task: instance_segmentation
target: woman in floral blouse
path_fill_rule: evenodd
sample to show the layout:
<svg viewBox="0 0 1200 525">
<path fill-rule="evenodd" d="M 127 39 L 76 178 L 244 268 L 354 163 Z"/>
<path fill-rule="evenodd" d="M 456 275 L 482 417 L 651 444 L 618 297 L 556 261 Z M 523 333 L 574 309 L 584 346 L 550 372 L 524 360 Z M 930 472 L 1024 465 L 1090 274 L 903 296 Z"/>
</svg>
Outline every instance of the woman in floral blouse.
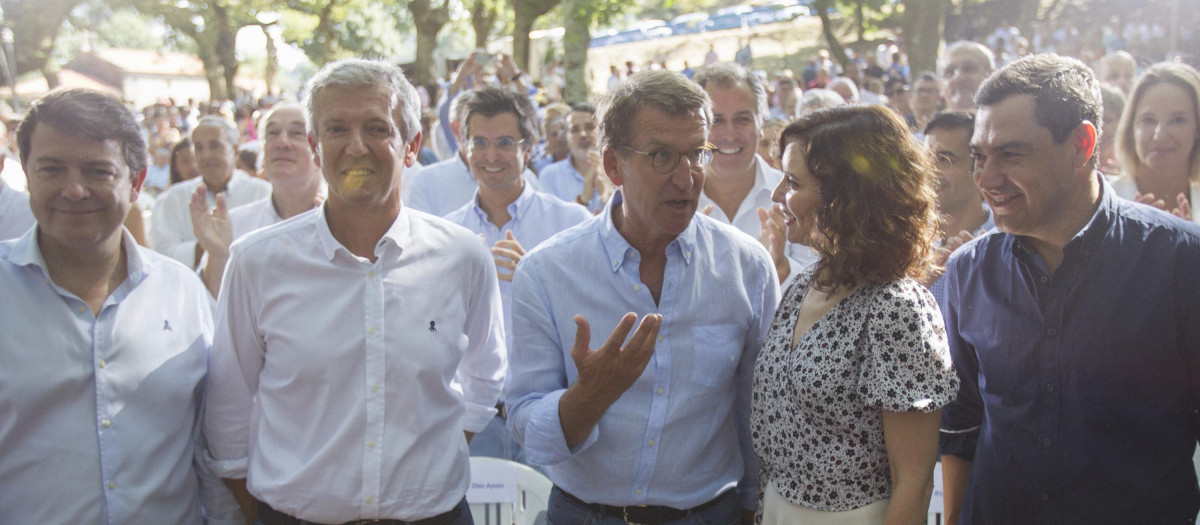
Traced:
<svg viewBox="0 0 1200 525">
<path fill-rule="evenodd" d="M 936 459 L 940 408 L 957 393 L 957 379 L 951 366 L 943 321 L 932 295 L 916 281 L 930 272 L 937 229 L 933 169 L 922 146 L 915 141 L 904 122 L 883 106 L 840 106 L 807 114 L 784 129 L 779 142 L 785 176 L 772 196 L 784 212 L 787 240 L 811 246 L 821 257 L 811 270 L 798 276 L 783 297 L 771 331 L 758 359 L 753 394 L 752 429 L 755 447 L 763 462 L 760 515 L 764 524 L 925 523 Z"/>
</svg>

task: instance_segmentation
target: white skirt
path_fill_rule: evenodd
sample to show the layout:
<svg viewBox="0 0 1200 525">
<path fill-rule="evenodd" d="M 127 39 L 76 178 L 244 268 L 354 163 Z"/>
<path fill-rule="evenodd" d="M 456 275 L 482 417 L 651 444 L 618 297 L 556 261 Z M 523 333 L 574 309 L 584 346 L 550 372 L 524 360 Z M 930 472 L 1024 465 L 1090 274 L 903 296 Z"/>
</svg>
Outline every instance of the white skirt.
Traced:
<svg viewBox="0 0 1200 525">
<path fill-rule="evenodd" d="M 774 482 L 769 482 L 763 496 L 762 525 L 877 525 L 882 524 L 890 498 L 883 499 L 853 510 L 836 512 L 819 511 L 795 504 L 784 498 L 775 487 Z"/>
</svg>

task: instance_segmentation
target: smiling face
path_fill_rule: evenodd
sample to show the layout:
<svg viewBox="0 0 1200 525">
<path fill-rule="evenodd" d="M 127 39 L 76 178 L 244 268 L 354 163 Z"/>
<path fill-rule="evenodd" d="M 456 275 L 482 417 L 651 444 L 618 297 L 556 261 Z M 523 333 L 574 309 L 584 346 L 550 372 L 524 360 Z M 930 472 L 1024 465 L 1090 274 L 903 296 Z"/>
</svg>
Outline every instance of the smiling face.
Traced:
<svg viewBox="0 0 1200 525">
<path fill-rule="evenodd" d="M 941 75 L 944 85 L 943 91 L 947 102 L 947 110 L 975 111 L 976 107 L 973 97 L 983 81 L 991 72 L 986 55 L 976 47 L 959 47 L 950 52 L 942 66 Z"/>
<path fill-rule="evenodd" d="M 696 210 L 699 196 L 704 180 L 704 169 L 694 169 L 685 157 L 672 171 L 664 174 L 654 170 L 649 156 L 623 150 L 618 146 L 604 149 L 604 169 L 614 184 L 622 188 L 623 199 L 619 213 L 618 231 L 635 246 L 668 243 L 688 227 Z M 653 107 L 645 107 L 637 111 L 633 121 L 633 133 L 629 144 L 630 148 L 646 152 L 665 150 L 682 153 L 703 147 L 706 143 L 705 116 L 700 110 L 676 116 Z"/>
<path fill-rule="evenodd" d="M 265 121 L 263 151 L 263 173 L 272 184 L 302 184 L 311 182 L 320 172 L 314 161 L 308 146 L 303 110 L 297 106 L 287 106 L 273 110 Z"/>
<path fill-rule="evenodd" d="M 467 162 L 471 172 L 478 182 L 480 192 L 498 192 L 515 199 L 523 189 L 524 184 L 521 176 L 531 151 L 526 143 L 515 143 L 522 140 L 517 114 L 504 112 L 490 117 L 479 114 L 471 115 L 467 128 L 469 135 L 467 139 Z M 499 143 L 515 142 L 511 150 L 503 151 Z M 477 140 L 487 144 L 483 150 L 473 144 Z"/>
<path fill-rule="evenodd" d="M 198 170 L 206 185 L 215 188 L 224 187 L 231 177 L 236 164 L 237 145 L 229 143 L 224 130 L 217 125 L 209 124 L 201 124 L 192 133 L 193 149 Z"/>
<path fill-rule="evenodd" d="M 760 117 L 757 113 L 756 101 L 750 87 L 743 82 L 739 82 L 733 86 L 723 87 L 713 84 L 709 85 L 707 91 L 713 103 L 713 123 L 709 138 L 710 142 L 717 148 L 709 169 L 710 176 L 719 177 L 737 177 L 753 170 L 759 140 L 762 136 Z"/>
<path fill-rule="evenodd" d="M 47 123 L 39 123 L 33 131 L 26 170 L 31 209 L 39 225 L 39 242 L 45 247 L 81 252 L 109 250 L 119 246 L 124 221 L 139 193 L 142 175 L 134 182 L 124 158 L 121 143 L 116 140 L 96 141 L 63 133 Z"/>
<path fill-rule="evenodd" d="M 1139 171 L 1147 169 L 1156 174 L 1167 176 L 1177 176 L 1184 179 L 1188 177 L 1192 158 L 1196 155 L 1200 139 L 1195 102 L 1191 94 L 1180 86 L 1162 81 L 1144 90 L 1133 115 L 1134 140 Z"/>
<path fill-rule="evenodd" d="M 786 235 L 789 242 L 811 246 L 816 237 L 817 227 L 817 215 L 821 205 L 820 184 L 808 168 L 803 146 L 799 142 L 793 141 L 786 145 L 782 158 L 782 167 L 785 176 L 773 191 L 772 200 L 778 204 L 784 215 L 786 227 Z"/>
<path fill-rule="evenodd" d="M 1049 129 L 1037 124 L 1034 114 L 1035 100 L 1033 95 L 1012 95 L 993 105 L 981 107 L 978 113 L 971 148 L 975 161 L 974 181 L 993 211 L 996 226 L 1000 231 L 1058 244 L 1067 219 L 1078 214 L 1079 191 L 1090 191 L 1076 176 L 1076 161 L 1083 165 L 1090 156 L 1090 150 L 1083 154 L 1076 151 L 1076 132 L 1071 133 L 1061 144 L 1056 144 Z"/>
<path fill-rule="evenodd" d="M 403 170 L 415 161 L 420 142 L 419 132 L 406 144 L 401 135 L 399 99 L 382 86 L 331 86 L 323 89 L 317 96 L 314 106 L 315 129 L 310 132 L 309 141 L 328 186 L 328 206 L 337 210 L 354 209 L 370 212 L 382 212 L 394 218 L 400 207 L 400 184 Z"/>
<path fill-rule="evenodd" d="M 579 158 L 584 158 L 597 147 L 598 142 L 597 123 L 593 114 L 581 111 L 569 113 L 566 119 L 569 149 L 572 156 Z"/>
<path fill-rule="evenodd" d="M 937 169 L 936 173 L 938 206 L 940 213 L 946 214 L 963 210 L 969 205 L 980 206 L 981 197 L 972 177 L 972 161 L 969 148 L 970 130 L 965 128 L 937 127 L 925 134 L 930 151 L 936 160 Z"/>
</svg>

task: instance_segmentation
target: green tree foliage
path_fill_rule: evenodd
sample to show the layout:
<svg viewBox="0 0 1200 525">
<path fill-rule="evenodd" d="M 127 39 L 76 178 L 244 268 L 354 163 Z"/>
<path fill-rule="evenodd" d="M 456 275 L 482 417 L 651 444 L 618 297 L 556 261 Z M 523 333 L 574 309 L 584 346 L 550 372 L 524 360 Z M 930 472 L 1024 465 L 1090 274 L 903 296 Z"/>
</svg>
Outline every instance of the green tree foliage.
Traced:
<svg viewBox="0 0 1200 525">
<path fill-rule="evenodd" d="M 3 23 L 13 31 L 14 48 L 15 76 L 31 71 L 41 71 L 45 77 L 49 86 L 55 89 L 60 83 L 58 77 L 59 66 L 52 58 L 57 37 L 68 16 L 84 0 L 0 0 L 0 7 L 3 11 Z"/>
</svg>

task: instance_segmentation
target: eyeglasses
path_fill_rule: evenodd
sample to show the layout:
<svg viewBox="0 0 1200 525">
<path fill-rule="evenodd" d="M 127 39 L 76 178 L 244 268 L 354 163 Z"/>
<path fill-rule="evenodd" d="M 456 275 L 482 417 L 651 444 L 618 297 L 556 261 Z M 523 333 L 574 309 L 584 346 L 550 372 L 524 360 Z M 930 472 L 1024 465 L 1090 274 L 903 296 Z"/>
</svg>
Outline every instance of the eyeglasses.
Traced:
<svg viewBox="0 0 1200 525">
<path fill-rule="evenodd" d="M 622 146 L 623 149 L 646 156 L 650 158 L 652 168 L 659 174 L 668 174 L 674 171 L 684 156 L 688 159 L 689 165 L 692 170 L 701 170 L 712 160 L 713 150 L 711 145 L 704 146 L 685 153 L 662 149 L 655 150 L 650 152 L 641 151 L 628 146 Z"/>
<path fill-rule="evenodd" d="M 470 145 L 470 149 L 472 153 L 485 153 L 489 147 L 494 144 L 495 148 L 500 152 L 509 153 L 515 152 L 519 145 L 525 143 L 524 139 L 519 140 L 508 137 L 502 137 L 497 139 L 493 144 L 486 139 L 479 137 L 471 138 Z"/>
<path fill-rule="evenodd" d="M 574 125 L 569 128 L 570 133 L 574 134 L 578 134 L 586 132 L 594 132 L 596 129 L 596 124 L 592 123 L 587 124 L 579 125 Z"/>
</svg>

